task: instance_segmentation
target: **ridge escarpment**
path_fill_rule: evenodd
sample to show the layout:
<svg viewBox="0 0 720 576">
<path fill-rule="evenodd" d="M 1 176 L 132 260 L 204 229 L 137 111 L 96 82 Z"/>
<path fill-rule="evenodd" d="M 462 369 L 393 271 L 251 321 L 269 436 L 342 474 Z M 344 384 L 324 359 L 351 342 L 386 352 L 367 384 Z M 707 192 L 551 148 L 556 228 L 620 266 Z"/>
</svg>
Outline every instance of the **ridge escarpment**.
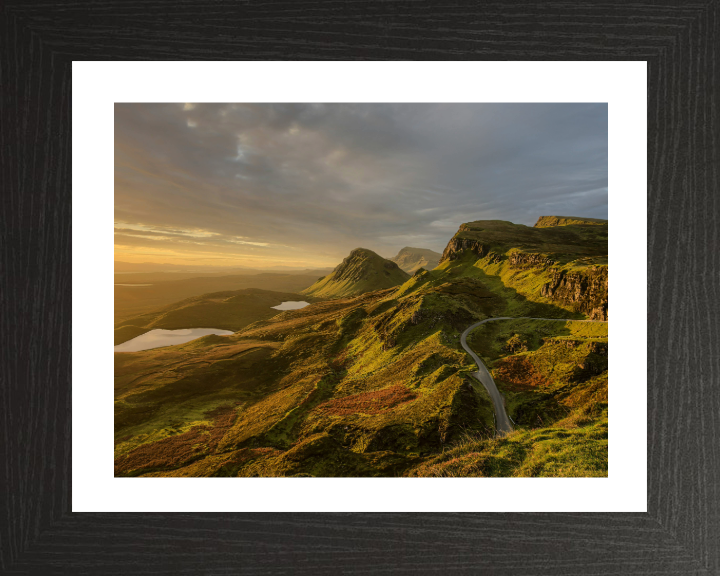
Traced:
<svg viewBox="0 0 720 576">
<path fill-rule="evenodd" d="M 578 224 L 564 222 L 543 227 L 530 227 L 497 220 L 477 221 L 463 224 L 445 248 L 439 266 L 451 269 L 462 263 L 468 269 L 466 273 L 483 274 L 499 277 L 505 287 L 515 290 L 529 300 L 551 302 L 571 312 L 585 314 L 591 319 L 608 320 L 607 220 L 586 219 L 593 222 Z M 580 217 L 572 221 L 582 221 Z"/>
<path fill-rule="evenodd" d="M 573 306 L 575 310 L 584 313 L 592 320 L 608 320 L 608 266 L 593 266 L 579 271 L 572 271 L 553 269 L 550 281 L 542 286 L 541 295 L 551 300 Z"/>
</svg>

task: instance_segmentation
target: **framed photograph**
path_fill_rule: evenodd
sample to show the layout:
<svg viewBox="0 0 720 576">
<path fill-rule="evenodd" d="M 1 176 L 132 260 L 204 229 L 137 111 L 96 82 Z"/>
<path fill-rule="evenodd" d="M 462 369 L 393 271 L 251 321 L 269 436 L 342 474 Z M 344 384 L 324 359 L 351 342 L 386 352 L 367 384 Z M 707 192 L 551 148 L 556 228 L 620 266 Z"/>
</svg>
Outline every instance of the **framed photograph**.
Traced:
<svg viewBox="0 0 720 576">
<path fill-rule="evenodd" d="M 442 511 L 644 511 L 646 507 L 646 430 L 634 407 L 645 406 L 645 365 L 634 362 L 645 341 L 625 319 L 645 307 L 646 295 L 637 289 L 637 259 L 618 264 L 618 351 L 611 356 L 623 372 L 624 401 L 614 408 L 609 373 L 609 260 L 619 261 L 624 246 L 643 244 L 645 194 L 646 83 L 644 63 L 320 63 L 74 63 L 74 119 L 75 149 L 93 165 L 74 181 L 77 208 L 74 236 L 103 236 L 112 217 L 115 240 L 76 251 L 76 294 L 86 305 L 74 312 L 74 340 L 96 360 L 74 376 L 74 511 L 317 511 L 353 512 Z M 115 280 L 102 292 L 81 272 L 113 250 Z M 459 492 L 428 488 L 464 481 L 473 492 L 489 479 L 500 498 L 469 501 Z M 113 312 L 114 350 L 93 332 L 99 310 Z M 114 195 L 97 199 L 96 188 L 108 170 L 106 148 L 114 149 Z M 115 373 L 115 390 L 95 386 L 90 372 Z M 329 96 L 323 79 L 330 73 L 338 81 Z M 97 121 L 112 106 L 111 124 Z"/>
<path fill-rule="evenodd" d="M 30 7 L 4 7 L 3 86 L 11 86 L 3 108 L 6 262 L 4 393 L 5 481 L 0 566 L 6 573 L 318 573 L 435 572 L 518 574 L 714 573 L 720 566 L 717 499 L 713 495 L 718 449 L 713 361 L 713 193 L 717 187 L 713 73 L 715 6 L 600 8 L 535 7 L 447 8 L 453 42 L 430 27 L 430 14 L 351 10 L 315 36 L 313 18 L 291 9 L 285 13 L 324 62 L 312 62 L 251 4 L 240 9 L 219 8 L 215 26 L 193 36 L 191 24 L 172 26 L 161 44 L 137 19 L 111 25 L 119 6 L 88 14 L 59 9 L 53 26 Z M 427 31 L 423 47 L 400 37 L 363 55 L 383 20 Z M 356 52 L 334 37 L 362 17 Z M 490 33 L 513 29 L 512 44 Z M 261 54 L 271 41 L 284 55 Z M 203 62 L 191 55 L 208 44 Z"/>
</svg>

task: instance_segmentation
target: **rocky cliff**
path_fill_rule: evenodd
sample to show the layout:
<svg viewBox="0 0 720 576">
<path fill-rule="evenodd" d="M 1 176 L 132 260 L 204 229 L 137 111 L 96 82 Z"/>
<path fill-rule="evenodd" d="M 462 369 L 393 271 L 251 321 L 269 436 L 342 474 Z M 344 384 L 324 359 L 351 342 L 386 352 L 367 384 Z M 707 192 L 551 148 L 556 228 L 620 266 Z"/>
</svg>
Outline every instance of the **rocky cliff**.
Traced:
<svg viewBox="0 0 720 576">
<path fill-rule="evenodd" d="M 518 295 L 530 301 L 537 302 L 541 296 L 565 309 L 588 315 L 591 319 L 606 320 L 608 315 L 607 266 L 607 221 L 553 216 L 539 218 L 538 227 L 530 227 L 497 220 L 476 221 L 462 224 L 442 254 L 441 267 L 452 271 L 451 278 L 458 276 L 459 268 L 465 267 L 464 274 L 471 275 L 476 274 L 473 268 L 500 279 L 503 285 L 516 291 Z"/>
<path fill-rule="evenodd" d="M 565 270 L 553 270 L 551 280 L 541 287 L 541 295 L 549 299 L 573 306 L 579 312 L 585 313 L 593 320 L 608 320 L 608 268 L 604 266 L 594 266 L 580 272 L 569 272 Z"/>
<path fill-rule="evenodd" d="M 545 267 L 554 265 L 557 263 L 543 254 L 535 253 L 518 252 L 510 253 L 509 260 L 510 265 L 514 268 L 524 268 Z"/>
<path fill-rule="evenodd" d="M 455 260 L 461 257 L 463 251 L 469 250 L 476 254 L 480 259 L 489 253 L 489 247 L 481 241 L 474 239 L 460 236 L 462 233 L 470 230 L 467 224 L 462 224 L 459 229 L 458 234 L 449 241 L 440 259 L 441 263 L 448 260 Z"/>
</svg>

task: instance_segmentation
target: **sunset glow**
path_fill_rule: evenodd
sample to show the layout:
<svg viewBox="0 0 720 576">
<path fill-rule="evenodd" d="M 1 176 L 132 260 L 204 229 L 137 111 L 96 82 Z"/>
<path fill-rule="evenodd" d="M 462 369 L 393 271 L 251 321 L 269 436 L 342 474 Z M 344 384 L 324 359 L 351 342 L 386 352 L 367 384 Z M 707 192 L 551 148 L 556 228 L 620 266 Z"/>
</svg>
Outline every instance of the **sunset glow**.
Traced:
<svg viewBox="0 0 720 576">
<path fill-rule="evenodd" d="M 532 225 L 538 214 L 579 214 L 607 218 L 607 106 L 588 104 L 561 105 L 545 104 L 218 104 L 182 103 L 174 104 L 116 104 L 115 111 L 115 258 L 116 262 L 266 268 L 275 267 L 333 267 L 351 250 L 361 245 L 389 257 L 405 246 L 422 246 L 439 252 L 462 221 L 503 218 Z"/>
</svg>

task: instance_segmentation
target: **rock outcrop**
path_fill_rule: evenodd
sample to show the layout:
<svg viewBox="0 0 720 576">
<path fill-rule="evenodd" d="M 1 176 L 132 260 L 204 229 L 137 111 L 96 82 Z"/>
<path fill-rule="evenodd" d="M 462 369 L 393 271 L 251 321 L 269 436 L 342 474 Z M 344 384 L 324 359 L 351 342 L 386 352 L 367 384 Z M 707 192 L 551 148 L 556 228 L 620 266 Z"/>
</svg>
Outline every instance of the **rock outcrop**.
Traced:
<svg viewBox="0 0 720 576">
<path fill-rule="evenodd" d="M 557 264 L 554 260 L 550 259 L 546 255 L 537 253 L 513 252 L 508 259 L 512 268 L 528 268 L 552 266 Z"/>
<path fill-rule="evenodd" d="M 558 301 L 568 305 L 572 305 L 576 311 L 587 314 L 593 320 L 608 320 L 608 268 L 604 266 L 594 266 L 580 272 L 569 272 L 564 270 L 554 271 L 550 281 L 541 287 L 541 295 L 551 300 Z"/>
<path fill-rule="evenodd" d="M 481 242 L 470 238 L 454 237 L 448 244 L 445 249 L 440 260 L 441 263 L 448 260 L 455 260 L 461 257 L 464 250 L 469 250 L 481 258 L 487 255 L 489 251 L 488 247 Z M 461 226 L 460 230 L 462 231 L 463 227 Z"/>
</svg>

